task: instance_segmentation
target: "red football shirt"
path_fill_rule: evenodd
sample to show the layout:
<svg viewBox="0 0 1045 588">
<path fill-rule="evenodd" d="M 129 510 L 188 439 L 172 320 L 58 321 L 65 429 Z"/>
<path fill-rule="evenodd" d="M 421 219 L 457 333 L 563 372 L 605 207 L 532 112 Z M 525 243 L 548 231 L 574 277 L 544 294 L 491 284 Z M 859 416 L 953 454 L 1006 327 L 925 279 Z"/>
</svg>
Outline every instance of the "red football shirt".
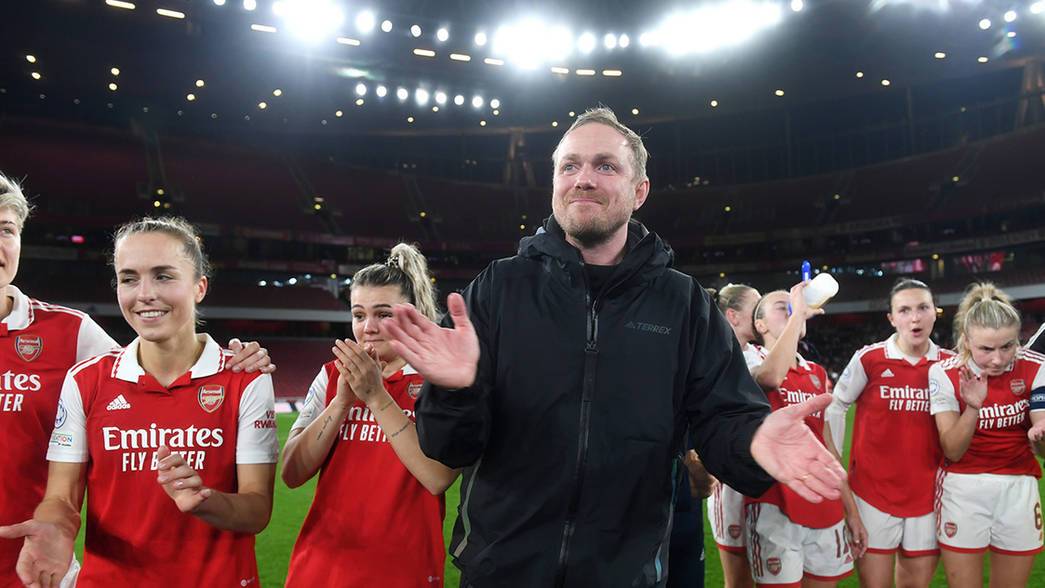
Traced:
<svg viewBox="0 0 1045 588">
<path fill-rule="evenodd" d="M 1033 454 L 1027 435 L 1030 424 L 1030 392 L 1045 385 L 1045 357 L 1035 352 L 1021 348 L 1006 372 L 998 376 L 988 376 L 988 393 L 979 414 L 978 425 L 967 450 L 960 460 L 953 462 L 944 459 L 944 469 L 950 472 L 970 474 L 983 473 L 1041 476 L 1041 469 Z M 960 396 L 959 368 L 962 364 L 959 356 L 930 367 L 929 378 L 932 414 L 951 411 L 962 413 L 966 405 Z M 970 360 L 968 366 L 976 373 L 981 373 L 981 369 Z"/>
<path fill-rule="evenodd" d="M 226 371 L 225 363 L 232 353 L 221 349 L 209 336 L 205 336 L 206 346 L 194 367 L 165 389 L 138 364 L 138 339 L 125 348 L 80 363 L 69 372 L 63 385 L 58 415 L 47 455 L 49 461 L 87 463 L 87 510 L 84 564 L 77 583 L 78 587 L 159 586 L 258 586 L 253 536 L 219 529 L 190 514 L 180 512 L 156 480 L 155 451 L 161 444 L 183 454 L 189 466 L 198 472 L 206 486 L 225 493 L 237 492 L 237 464 L 274 464 L 278 453 L 272 381 L 268 374 Z"/>
<path fill-rule="evenodd" d="M 758 498 L 745 497 L 745 504 L 754 503 L 766 503 L 776 505 L 786 517 L 794 523 L 809 528 L 825 528 L 833 526 L 844 518 L 841 500 L 826 500 L 816 505 L 804 499 L 785 485 L 776 482 L 768 491 Z M 822 366 L 799 357 L 797 366 L 790 369 L 780 387 L 767 393 L 771 408 L 775 410 L 800 403 L 820 394 L 826 394 L 828 380 L 826 371 Z M 822 412 L 806 417 L 805 421 L 819 441 L 823 443 L 824 416 Z"/>
<path fill-rule="evenodd" d="M 61 385 L 67 371 L 78 362 L 117 347 L 117 343 L 83 312 L 30 299 L 13 286 L 9 286 L 4 294 L 13 298 L 12 312 L 0 323 L 0 456 L 0 525 L 15 524 L 32 518 L 33 511 L 42 499 L 46 485 L 48 440 L 54 425 Z M 0 588 L 23 587 L 13 569 L 24 541 L 0 539 Z"/>
<path fill-rule="evenodd" d="M 929 411 L 929 395 L 928 374 L 930 365 L 954 356 L 953 352 L 941 349 L 931 341 L 927 355 L 913 362 L 898 348 L 895 334 L 885 341 L 865 347 L 856 353 L 840 378 L 834 392 L 835 402 L 845 407 L 856 404 L 849 469 L 849 484 L 855 494 L 879 510 L 897 517 L 919 517 L 933 512 L 934 482 L 943 457 L 934 420 Z"/>
<path fill-rule="evenodd" d="M 362 402 L 356 401 L 340 428 L 339 435 L 321 471 L 314 499 L 292 553 L 286 586 L 310 588 L 317 586 L 403 588 L 442 587 L 445 564 L 445 551 L 442 528 L 445 506 L 443 496 L 434 496 L 403 466 L 372 414 Z M 311 386 L 300 415 L 292 429 L 303 429 L 313 422 L 336 395 L 338 373 L 332 362 L 324 365 Z M 423 383 L 422 377 L 409 366 L 385 379 L 385 387 L 402 410 L 413 420 L 415 399 Z"/>
</svg>

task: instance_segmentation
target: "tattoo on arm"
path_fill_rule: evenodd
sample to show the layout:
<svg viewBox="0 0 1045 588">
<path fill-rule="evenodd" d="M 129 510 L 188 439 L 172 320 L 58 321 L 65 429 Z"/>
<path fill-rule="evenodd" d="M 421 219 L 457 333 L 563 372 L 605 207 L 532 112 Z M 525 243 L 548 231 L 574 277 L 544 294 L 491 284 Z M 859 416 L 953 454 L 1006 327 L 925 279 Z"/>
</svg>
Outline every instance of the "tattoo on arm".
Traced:
<svg viewBox="0 0 1045 588">
<path fill-rule="evenodd" d="M 317 435 L 317 441 L 321 439 L 327 427 L 330 423 L 333 417 L 328 415 L 325 420 Z"/>
<path fill-rule="evenodd" d="M 394 438 L 404 431 L 410 426 L 411 422 L 411 421 L 407 420 L 407 421 L 400 429 L 395 432 L 388 435 L 389 440 L 390 439 Z"/>
</svg>

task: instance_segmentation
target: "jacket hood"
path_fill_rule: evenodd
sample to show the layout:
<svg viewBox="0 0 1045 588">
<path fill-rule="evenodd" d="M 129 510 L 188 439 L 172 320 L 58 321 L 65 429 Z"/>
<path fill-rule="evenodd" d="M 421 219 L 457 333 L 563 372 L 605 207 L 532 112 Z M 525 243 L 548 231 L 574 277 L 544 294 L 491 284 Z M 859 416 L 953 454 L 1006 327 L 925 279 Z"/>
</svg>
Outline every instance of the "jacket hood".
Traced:
<svg viewBox="0 0 1045 588">
<path fill-rule="evenodd" d="M 673 265 L 674 252 L 656 233 L 650 231 L 639 221 L 631 219 L 628 224 L 628 236 L 625 254 L 614 275 L 634 276 L 651 279 Z M 581 265 L 583 261 L 580 251 L 575 247 L 566 241 L 565 233 L 553 216 L 549 216 L 534 235 L 525 237 L 520 240 L 518 256 L 534 259 L 551 258 L 564 265 Z"/>
</svg>

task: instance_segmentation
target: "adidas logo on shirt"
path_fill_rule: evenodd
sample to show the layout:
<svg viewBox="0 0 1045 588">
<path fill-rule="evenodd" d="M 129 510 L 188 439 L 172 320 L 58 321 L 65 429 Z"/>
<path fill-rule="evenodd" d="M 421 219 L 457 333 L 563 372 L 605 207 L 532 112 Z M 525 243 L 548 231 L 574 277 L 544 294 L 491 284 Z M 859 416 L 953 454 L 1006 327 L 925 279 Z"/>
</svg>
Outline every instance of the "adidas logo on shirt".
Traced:
<svg viewBox="0 0 1045 588">
<path fill-rule="evenodd" d="M 109 411 L 121 410 L 130 409 L 131 407 L 130 403 L 126 400 L 122 394 L 120 394 L 107 405 L 106 409 Z"/>
<path fill-rule="evenodd" d="M 894 377 L 894 373 L 889 369 L 887 368 L 886 370 L 882 372 L 881 377 L 884 378 L 890 377 Z"/>
</svg>

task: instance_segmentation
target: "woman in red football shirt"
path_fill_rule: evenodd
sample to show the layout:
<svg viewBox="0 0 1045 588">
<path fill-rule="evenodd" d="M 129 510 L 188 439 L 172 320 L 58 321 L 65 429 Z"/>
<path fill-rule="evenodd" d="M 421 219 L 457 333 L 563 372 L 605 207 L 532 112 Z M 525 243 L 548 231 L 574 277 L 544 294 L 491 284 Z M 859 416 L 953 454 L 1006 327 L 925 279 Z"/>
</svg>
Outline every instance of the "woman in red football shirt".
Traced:
<svg viewBox="0 0 1045 588">
<path fill-rule="evenodd" d="M 760 498 L 745 498 L 747 536 L 746 548 L 754 579 L 759 586 L 832 587 L 852 572 L 854 558 L 861 557 L 866 536 L 850 492 L 845 485 L 841 500 L 811 503 L 781 484 L 776 484 Z M 824 312 L 820 309 L 811 309 L 805 303 L 803 293 L 807 283 L 799 283 L 790 292 L 778 291 L 767 294 L 758 301 L 753 314 L 755 330 L 768 350 L 760 363 L 752 366 L 752 375 L 766 392 L 773 410 L 789 410 L 821 394 L 828 394 L 828 379 L 824 368 L 801 357 L 797 350 L 800 339 L 805 335 L 807 320 Z M 822 412 L 805 418 L 806 423 L 829 450 L 834 451 L 829 432 L 825 431 Z"/>
<path fill-rule="evenodd" d="M 234 372 L 228 366 L 231 353 L 220 348 L 208 335 L 196 333 L 197 307 L 208 290 L 209 266 L 194 228 L 182 219 L 165 218 L 136 221 L 119 228 L 114 245 L 117 297 L 124 318 L 139 336 L 127 347 L 80 362 L 66 376 L 48 453 L 50 464 L 46 492 L 31 521 L 2 529 L 26 537 L 16 568 L 23 583 L 44 587 L 58 586 L 71 560 L 85 489 L 88 498 L 84 565 L 76 584 L 84 588 L 159 585 L 247 585 L 258 582 L 253 536 L 264 529 L 270 519 L 277 452 L 272 381 L 269 374 Z"/>
<path fill-rule="evenodd" d="M 1042 550 L 1042 517 L 1038 483 L 1042 470 L 1028 442 L 1028 435 L 1043 450 L 1037 431 L 1045 419 L 1045 406 L 1038 404 L 1045 393 L 1045 356 L 1019 347 L 1021 317 L 1006 294 L 992 284 L 973 284 L 965 294 L 954 319 L 958 356 L 931 366 L 929 373 L 930 402 L 945 460 L 937 491 L 937 535 L 949 586 L 961 588 L 983 585 L 983 554 L 990 550 L 991 587 L 1026 586 L 1037 554 Z"/>
<path fill-rule="evenodd" d="M 394 304 L 411 303 L 428 318 L 436 320 L 436 304 L 425 258 L 412 246 L 401 244 L 392 249 L 388 262 L 365 267 L 352 277 L 350 295 L 354 340 L 337 341 L 332 350 L 336 359 L 324 365 L 314 381 L 286 445 L 282 475 L 288 486 L 295 488 L 319 473 L 315 497 L 291 557 L 286 586 L 397 587 L 442 586 L 446 558 L 442 530 L 444 507 L 443 494 L 459 473 L 421 454 L 413 419 L 413 405 L 423 383 L 422 377 L 401 358 L 381 335 L 380 322 L 391 318 Z"/>
<path fill-rule="evenodd" d="M 849 481 L 863 522 L 868 531 L 868 552 L 858 563 L 861 584 L 870 588 L 907 588 L 928 588 L 935 571 L 939 555 L 934 508 L 934 487 L 942 456 L 937 437 L 936 426 L 929 412 L 928 374 L 930 366 L 953 356 L 952 352 L 940 348 L 930 339 L 937 315 L 932 293 L 925 282 L 903 277 L 891 288 L 888 319 L 896 332 L 887 339 L 865 347 L 856 352 L 834 388 L 834 401 L 827 411 L 827 419 L 836 446 L 840 451 L 845 434 L 845 415 L 850 406 L 856 404 L 849 474 Z"/>
</svg>

